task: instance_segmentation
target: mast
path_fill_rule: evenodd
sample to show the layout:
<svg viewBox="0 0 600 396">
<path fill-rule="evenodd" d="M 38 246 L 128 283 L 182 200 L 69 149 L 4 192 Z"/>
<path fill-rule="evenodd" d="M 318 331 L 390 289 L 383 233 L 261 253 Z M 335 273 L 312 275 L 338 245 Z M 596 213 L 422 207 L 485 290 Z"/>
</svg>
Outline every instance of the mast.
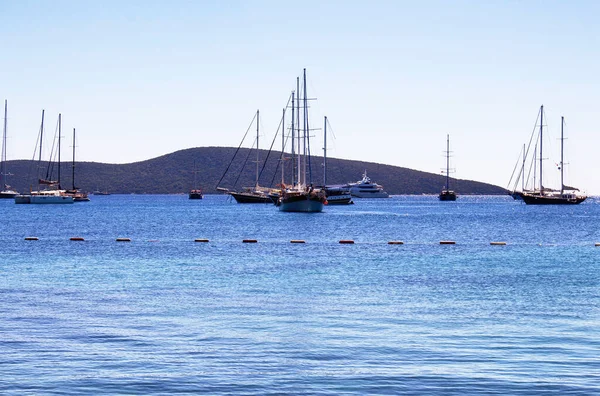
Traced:
<svg viewBox="0 0 600 396">
<path fill-rule="evenodd" d="M 539 164 L 540 190 L 540 194 L 544 193 L 543 192 L 542 172 L 543 156 L 542 145 L 543 147 L 543 106 L 542 104 L 540 111 L 540 153 Z"/>
<path fill-rule="evenodd" d="M 2 181 L 0 188 L 3 189 L 7 188 L 7 184 L 6 177 L 7 179 L 6 164 L 6 144 L 7 122 L 7 100 L 5 100 L 4 113 L 3 136 L 2 147 L 2 151 L 0 161 L 1 161 L 0 172 L 0 177 Z"/>
<path fill-rule="evenodd" d="M 449 150 L 449 133 L 447 136 L 447 148 L 446 152 L 447 156 L 447 161 L 446 178 L 446 190 L 449 190 Z"/>
<path fill-rule="evenodd" d="M 561 116 L 561 158 L 560 162 L 561 178 L 561 195 L 563 194 L 564 190 L 564 164 L 563 159 L 564 139 L 563 131 L 564 123 L 564 116 Z"/>
<path fill-rule="evenodd" d="M 303 170 L 304 176 L 304 184 L 308 185 L 306 178 L 307 172 L 307 165 L 308 167 L 308 171 L 309 181 L 312 185 L 312 173 L 310 163 L 310 147 L 309 142 L 310 132 L 309 123 L 308 104 L 307 89 L 306 74 L 306 70 L 304 67 L 303 72 L 303 84 L 304 98 L 303 102 L 304 108 L 304 140 L 303 138 L 304 146 L 304 166 Z"/>
<path fill-rule="evenodd" d="M 523 146 L 523 160 L 521 173 L 522 183 L 522 192 L 526 191 L 525 190 L 525 173 L 524 175 L 525 168 L 525 160 L 526 162 L 525 153 L 525 143 Z"/>
<path fill-rule="evenodd" d="M 323 153 L 324 151 L 323 160 L 323 186 L 325 189 L 326 183 L 326 177 L 327 171 L 326 173 L 327 167 L 326 168 L 327 150 L 327 116 L 324 116 L 324 144 Z"/>
<path fill-rule="evenodd" d="M 298 138 L 297 145 L 298 152 L 297 161 L 297 174 L 298 184 L 302 185 L 304 182 L 301 177 L 301 161 L 302 159 L 300 153 L 301 142 L 300 129 L 300 94 L 299 77 L 297 77 L 297 90 L 298 94 L 297 101 L 297 115 L 296 113 L 297 121 L 297 140 Z"/>
<path fill-rule="evenodd" d="M 257 126 L 256 131 L 257 129 L 256 146 L 257 155 L 256 162 L 256 181 L 255 188 L 258 189 L 259 168 L 259 110 L 257 110 L 256 116 L 257 122 Z"/>
<path fill-rule="evenodd" d="M 59 112 L 59 117 L 58 142 L 58 190 L 62 189 L 61 186 L 60 182 L 61 178 L 60 176 L 61 164 L 61 115 Z"/>
<path fill-rule="evenodd" d="M 75 128 L 73 128 L 73 149 L 72 172 L 72 190 L 74 190 L 76 189 L 75 182 Z"/>
<path fill-rule="evenodd" d="M 294 125 L 295 117 L 295 101 L 294 103 L 295 97 L 295 92 L 292 92 L 292 112 L 291 131 L 291 164 L 292 182 L 292 186 L 296 185 L 294 166 L 295 162 L 294 137 L 295 139 L 295 123 Z"/>
<path fill-rule="evenodd" d="M 284 175 L 285 155 L 285 115 L 286 109 L 284 108 L 282 112 L 282 148 L 281 169 L 281 184 L 283 188 L 284 182 Z"/>
</svg>

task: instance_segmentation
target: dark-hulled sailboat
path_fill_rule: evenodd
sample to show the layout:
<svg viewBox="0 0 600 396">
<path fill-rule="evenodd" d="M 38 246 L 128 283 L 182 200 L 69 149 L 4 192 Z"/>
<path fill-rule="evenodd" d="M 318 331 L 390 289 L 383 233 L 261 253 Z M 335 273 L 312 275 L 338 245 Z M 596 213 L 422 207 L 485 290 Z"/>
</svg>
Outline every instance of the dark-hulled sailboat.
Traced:
<svg viewBox="0 0 600 396">
<path fill-rule="evenodd" d="M 439 201 L 456 201 L 457 196 L 455 191 L 449 189 L 449 174 L 450 170 L 449 165 L 449 153 L 450 155 L 449 146 L 449 135 L 447 135 L 447 139 L 446 162 L 446 172 L 445 170 L 446 178 L 446 183 L 444 187 L 439 195 Z"/>
</svg>

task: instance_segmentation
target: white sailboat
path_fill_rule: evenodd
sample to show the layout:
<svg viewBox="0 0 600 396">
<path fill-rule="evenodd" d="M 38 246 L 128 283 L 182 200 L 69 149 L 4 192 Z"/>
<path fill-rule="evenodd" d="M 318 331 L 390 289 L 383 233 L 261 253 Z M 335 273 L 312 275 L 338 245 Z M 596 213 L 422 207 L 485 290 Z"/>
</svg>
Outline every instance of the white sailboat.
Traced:
<svg viewBox="0 0 600 396">
<path fill-rule="evenodd" d="M 28 194 L 21 194 L 14 197 L 16 204 L 70 204 L 74 203 L 73 197 L 66 194 L 66 191 L 61 188 L 60 183 L 60 150 L 61 128 L 61 114 L 59 114 L 58 123 L 58 176 L 57 180 L 50 180 L 50 174 L 48 171 L 45 178 L 38 178 L 38 191 L 32 191 Z M 42 111 L 42 120 L 40 130 L 39 155 L 38 164 L 41 164 L 44 121 L 44 111 Z M 43 185 L 48 187 L 43 190 L 39 189 Z"/>
<path fill-rule="evenodd" d="M 2 142 L 2 151 L 0 161 L 0 188 L 2 189 L 0 192 L 0 198 L 13 198 L 19 194 L 15 191 L 7 184 L 7 177 L 9 174 L 6 168 L 6 153 L 7 147 L 6 143 L 7 125 L 7 100 L 5 100 L 4 113 L 4 122 Z"/>
</svg>

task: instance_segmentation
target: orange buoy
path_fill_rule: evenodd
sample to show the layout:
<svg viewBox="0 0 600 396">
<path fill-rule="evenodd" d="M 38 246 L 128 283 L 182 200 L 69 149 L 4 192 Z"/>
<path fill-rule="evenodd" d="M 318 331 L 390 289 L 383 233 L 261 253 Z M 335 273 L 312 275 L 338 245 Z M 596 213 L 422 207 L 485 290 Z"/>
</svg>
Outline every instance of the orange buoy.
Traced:
<svg viewBox="0 0 600 396">
<path fill-rule="evenodd" d="M 401 245 L 405 243 L 402 241 L 389 241 L 388 244 L 391 245 Z"/>
<path fill-rule="evenodd" d="M 491 242 L 490 245 L 495 246 L 503 246 L 507 244 L 506 242 Z"/>
<path fill-rule="evenodd" d="M 195 242 L 209 242 L 209 240 L 207 239 L 195 239 Z"/>
<path fill-rule="evenodd" d="M 38 237 L 25 237 L 25 240 L 30 241 L 35 241 L 39 240 Z"/>
<path fill-rule="evenodd" d="M 246 243 L 257 243 L 257 240 L 255 239 L 245 239 L 241 242 Z"/>
<path fill-rule="evenodd" d="M 342 244 L 354 244 L 354 241 L 352 240 L 340 240 L 339 243 Z"/>
<path fill-rule="evenodd" d="M 440 245 L 454 245 L 457 243 L 454 241 L 440 241 Z"/>
<path fill-rule="evenodd" d="M 82 237 L 71 237 L 70 240 L 73 241 L 84 241 L 84 238 Z"/>
<path fill-rule="evenodd" d="M 306 242 L 303 240 L 292 240 L 289 242 L 293 243 L 297 243 L 302 244 Z"/>
<path fill-rule="evenodd" d="M 116 241 L 119 242 L 131 242 L 131 239 L 129 238 L 117 238 Z"/>
</svg>

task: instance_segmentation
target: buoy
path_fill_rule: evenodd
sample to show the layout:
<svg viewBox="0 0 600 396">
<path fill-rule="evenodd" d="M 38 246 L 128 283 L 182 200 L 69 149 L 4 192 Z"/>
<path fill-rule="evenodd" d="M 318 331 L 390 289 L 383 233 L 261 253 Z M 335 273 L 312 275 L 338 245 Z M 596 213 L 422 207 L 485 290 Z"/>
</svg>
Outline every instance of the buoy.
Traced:
<svg viewBox="0 0 600 396">
<path fill-rule="evenodd" d="M 507 244 L 506 242 L 491 242 L 490 245 L 497 246 L 503 246 Z"/>
<path fill-rule="evenodd" d="M 84 238 L 82 237 L 71 237 L 70 240 L 73 241 L 84 241 Z"/>
<path fill-rule="evenodd" d="M 401 245 L 405 243 L 402 241 L 389 241 L 388 244 L 391 245 Z"/>
<path fill-rule="evenodd" d="M 245 239 L 241 242 L 246 243 L 257 243 L 257 240 L 255 239 Z"/>
<path fill-rule="evenodd" d="M 116 241 L 119 242 L 131 242 L 131 239 L 129 238 L 117 238 Z"/>
<path fill-rule="evenodd" d="M 25 237 L 25 240 L 31 241 L 35 241 L 39 240 L 38 237 Z"/>
<path fill-rule="evenodd" d="M 209 242 L 209 240 L 207 239 L 195 239 L 195 242 Z"/>
<path fill-rule="evenodd" d="M 440 241 L 440 245 L 453 245 L 457 243 L 454 241 Z"/>
<path fill-rule="evenodd" d="M 292 240 L 289 242 L 294 243 L 298 243 L 302 244 L 306 242 L 303 240 Z"/>
<path fill-rule="evenodd" d="M 598 247 L 600 246 L 600 243 L 595 243 L 595 246 Z"/>
<path fill-rule="evenodd" d="M 340 240 L 339 243 L 342 244 L 354 244 L 354 241 L 352 240 Z"/>
</svg>

